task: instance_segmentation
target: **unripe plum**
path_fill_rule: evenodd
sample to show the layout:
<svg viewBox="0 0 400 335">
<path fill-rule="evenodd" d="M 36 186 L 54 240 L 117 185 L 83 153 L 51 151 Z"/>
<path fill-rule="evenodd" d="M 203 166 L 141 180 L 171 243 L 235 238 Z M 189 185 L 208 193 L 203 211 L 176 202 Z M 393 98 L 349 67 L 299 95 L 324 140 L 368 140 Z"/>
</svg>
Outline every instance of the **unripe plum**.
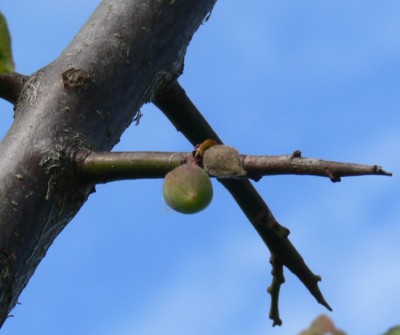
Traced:
<svg viewBox="0 0 400 335">
<path fill-rule="evenodd" d="M 199 212 L 207 207 L 211 201 L 213 196 L 213 190 L 211 181 L 209 175 L 201 168 L 197 165 L 191 163 L 181 165 L 171 171 L 165 176 L 163 190 L 164 199 L 171 208 L 181 213 L 188 214 L 193 214 Z"/>
</svg>

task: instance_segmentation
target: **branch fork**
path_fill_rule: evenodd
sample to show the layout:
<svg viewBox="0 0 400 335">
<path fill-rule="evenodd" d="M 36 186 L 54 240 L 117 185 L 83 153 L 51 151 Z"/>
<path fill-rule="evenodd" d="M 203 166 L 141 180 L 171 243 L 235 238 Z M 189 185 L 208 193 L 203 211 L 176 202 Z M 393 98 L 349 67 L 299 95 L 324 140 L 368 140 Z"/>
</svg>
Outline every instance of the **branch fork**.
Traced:
<svg viewBox="0 0 400 335">
<path fill-rule="evenodd" d="M 283 271 L 283 265 L 293 272 L 303 283 L 318 302 L 325 306 L 328 310 L 332 310 L 320 291 L 318 285 L 321 278 L 313 274 L 288 238 L 289 230 L 278 223 L 267 205 L 247 178 L 233 179 L 218 179 L 231 194 L 271 252 L 272 277 L 272 283 L 268 290 L 271 296 L 271 302 L 270 317 L 273 321 L 273 325 L 282 325 L 279 314 L 278 305 L 280 286 L 284 282 Z M 301 151 L 296 151 L 290 155 L 284 156 L 260 156 L 256 158 L 249 156 L 241 156 L 241 162 L 248 175 L 257 178 L 264 175 L 293 173 L 300 174 L 313 174 L 327 177 L 334 182 L 340 181 L 340 177 L 369 174 L 376 175 L 392 175 L 377 166 L 371 166 L 331 162 L 315 159 L 301 158 Z M 153 102 L 186 138 L 195 146 L 207 139 L 214 139 L 218 144 L 223 144 L 221 140 L 186 94 L 186 93 L 176 80 L 156 96 Z"/>
<path fill-rule="evenodd" d="M 283 266 L 287 268 L 296 275 L 318 302 L 329 310 L 333 310 L 326 301 L 317 284 L 322 278 L 314 274 L 308 267 L 299 253 L 288 238 L 290 232 L 287 228 L 279 224 L 266 204 L 247 178 L 258 180 L 263 176 L 287 174 L 308 175 L 327 177 L 333 182 L 338 182 L 344 176 L 378 175 L 392 176 L 390 172 L 386 172 L 380 166 L 335 162 L 312 158 L 303 158 L 299 149 L 290 154 L 278 156 L 265 156 L 239 155 L 235 149 L 228 147 L 240 166 L 246 172 L 240 175 L 216 172 L 214 176 L 231 194 L 271 252 L 272 282 L 267 291 L 271 296 L 271 304 L 269 317 L 273 320 L 273 326 L 282 324 L 279 314 L 279 296 L 280 288 L 284 281 Z M 221 140 L 188 97 L 178 82 L 174 82 L 163 92 L 158 95 L 153 101 L 159 108 L 195 147 L 194 152 L 84 152 L 76 154 L 76 173 L 87 182 L 96 183 L 104 183 L 124 179 L 151 178 L 163 178 L 170 171 L 182 164 L 195 160 L 202 166 L 204 157 L 214 147 L 222 147 Z M 213 176 L 213 169 L 209 169 L 209 173 Z M 213 159 L 218 161 L 218 154 Z"/>
</svg>

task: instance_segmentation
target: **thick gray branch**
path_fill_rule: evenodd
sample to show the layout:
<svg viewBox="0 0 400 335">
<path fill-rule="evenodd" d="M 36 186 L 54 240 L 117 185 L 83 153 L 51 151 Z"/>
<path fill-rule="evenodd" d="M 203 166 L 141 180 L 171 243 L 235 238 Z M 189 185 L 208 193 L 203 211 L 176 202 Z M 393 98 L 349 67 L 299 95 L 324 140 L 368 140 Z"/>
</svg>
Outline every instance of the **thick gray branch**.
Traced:
<svg viewBox="0 0 400 335">
<path fill-rule="evenodd" d="M 7 275 L 7 280 L 0 278 L 0 326 L 17 302 L 18 297 L 54 239 L 79 210 L 92 190 L 93 184 L 83 182 L 74 176 L 72 160 L 77 150 L 85 149 L 107 152 L 118 142 L 123 131 L 129 126 L 140 107 L 168 82 L 179 76 L 182 71 L 185 51 L 193 35 L 212 8 L 216 0 L 103 0 L 95 12 L 58 59 L 32 75 L 25 83 L 15 107 L 15 121 L 0 145 L 0 251 L 7 269 L 0 272 Z M 10 100 L 15 101 L 15 93 Z"/>
</svg>

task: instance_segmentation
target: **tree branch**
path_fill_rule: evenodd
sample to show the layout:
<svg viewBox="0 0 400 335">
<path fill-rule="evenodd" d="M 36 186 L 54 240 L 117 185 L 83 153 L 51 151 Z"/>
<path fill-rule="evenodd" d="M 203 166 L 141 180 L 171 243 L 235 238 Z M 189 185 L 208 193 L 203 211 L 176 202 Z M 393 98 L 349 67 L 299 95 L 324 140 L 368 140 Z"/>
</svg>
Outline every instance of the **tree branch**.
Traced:
<svg viewBox="0 0 400 335">
<path fill-rule="evenodd" d="M 369 175 L 377 175 L 392 176 L 392 173 L 383 170 L 382 167 L 375 165 L 367 165 L 329 161 L 313 158 L 309 158 L 301 157 L 301 152 L 297 150 L 292 155 L 272 156 L 254 156 L 242 155 L 241 158 L 243 167 L 248 173 L 251 176 L 281 175 L 285 174 L 308 175 L 327 177 L 333 182 L 339 182 L 341 177 Z"/>
<path fill-rule="evenodd" d="M 142 105 L 150 100 L 159 89 L 182 73 L 185 53 L 193 35 L 212 9 L 216 0 L 117 0 L 102 0 L 96 10 L 59 57 L 43 68 L 31 75 L 19 95 L 20 84 L 8 94 L 3 86 L 2 95 L 14 103 L 17 99 L 14 122 L 0 143 L 0 275 L 0 327 L 18 301 L 19 296 L 53 241 L 80 209 L 93 189 L 93 184 L 83 182 L 75 176 L 72 163 L 75 153 L 82 149 L 97 151 L 110 151 L 130 124 Z M 6 81 L 7 77 L 3 77 L 3 85 Z"/>
<path fill-rule="evenodd" d="M 0 74 L 0 98 L 4 99 L 13 104 L 17 102 L 19 95 L 22 89 L 24 84 L 29 77 L 15 72 L 13 73 Z"/>
<path fill-rule="evenodd" d="M 271 256 L 270 262 L 273 268 L 272 273 L 273 277 L 272 281 L 271 286 L 268 287 L 267 291 L 271 296 L 271 304 L 269 317 L 273 320 L 273 326 L 282 325 L 282 321 L 279 315 L 279 295 L 281 286 L 285 281 L 283 273 L 283 265 L 275 261 L 273 257 Z"/>
<path fill-rule="evenodd" d="M 170 171 L 178 166 L 187 162 L 194 158 L 191 152 L 87 152 L 87 150 L 80 150 L 75 157 L 75 162 L 77 174 L 87 182 L 96 183 L 105 183 L 119 180 L 130 179 L 139 179 L 162 178 Z M 247 173 L 247 176 L 258 177 L 272 175 L 281 175 L 286 174 L 322 176 L 332 178 L 335 176 L 335 181 L 341 177 L 348 176 L 373 175 L 383 175 L 390 176 L 390 173 L 375 165 L 365 165 L 335 162 L 311 158 L 303 158 L 298 155 L 294 156 L 292 155 L 268 156 L 240 155 L 242 166 Z"/>
<path fill-rule="evenodd" d="M 192 153 L 156 152 L 89 152 L 83 150 L 78 152 L 75 158 L 76 174 L 81 178 L 87 182 L 96 183 L 106 183 L 114 181 L 129 179 L 145 179 L 164 178 L 167 173 L 182 164 L 186 162 L 192 157 Z"/>
<path fill-rule="evenodd" d="M 153 100 L 153 103 L 157 106 L 176 128 L 180 132 L 195 146 L 207 139 L 213 139 L 218 143 L 222 144 L 222 140 L 219 137 L 189 98 L 184 90 L 177 81 L 170 84 L 165 90 L 160 92 Z"/>
<path fill-rule="evenodd" d="M 320 278 L 312 273 L 305 263 L 303 259 L 288 239 L 289 230 L 278 223 L 268 207 L 248 179 L 218 179 L 231 194 L 268 247 L 273 258 L 279 264 L 283 264 L 294 273 L 304 284 L 319 303 L 323 304 L 327 309 L 332 310 L 323 297 L 318 287 L 318 282 Z M 186 94 L 184 90 L 178 82 L 174 82 L 164 91 L 155 97 L 153 101 L 155 104 L 187 139 L 194 145 L 200 143 L 209 138 L 213 139 L 221 144 L 222 142 Z M 274 320 L 274 324 L 280 324 L 279 316 Z M 273 269 L 272 274 L 279 273 L 279 269 Z M 275 314 L 271 314 L 273 318 Z"/>
</svg>

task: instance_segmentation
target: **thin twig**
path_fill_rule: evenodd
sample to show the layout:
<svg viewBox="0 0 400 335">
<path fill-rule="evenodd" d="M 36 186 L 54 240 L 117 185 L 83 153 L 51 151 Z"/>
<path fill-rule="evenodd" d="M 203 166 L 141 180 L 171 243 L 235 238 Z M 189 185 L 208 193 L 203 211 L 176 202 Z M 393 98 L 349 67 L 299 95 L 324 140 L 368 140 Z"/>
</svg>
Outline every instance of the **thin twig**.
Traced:
<svg viewBox="0 0 400 335">
<path fill-rule="evenodd" d="M 309 175 L 327 177 L 333 182 L 339 182 L 341 177 L 368 175 L 381 175 L 390 176 L 393 174 L 383 170 L 382 167 L 375 165 L 367 165 L 329 161 L 313 158 L 309 158 L 301 157 L 300 151 L 295 151 L 295 153 L 290 155 L 272 156 L 256 156 L 242 155 L 241 157 L 243 168 L 247 171 L 249 175 L 259 176 L 291 174 L 300 175 Z"/>
<path fill-rule="evenodd" d="M 279 262 L 287 267 L 296 274 L 309 290 L 312 295 L 322 304 L 329 309 L 331 308 L 324 299 L 318 287 L 316 277 L 307 266 L 300 255 L 288 239 L 287 237 L 289 233 L 288 229 L 282 226 L 276 221 L 267 205 L 262 198 L 254 188 L 248 179 L 218 179 L 226 187 L 268 247 L 273 257 Z M 221 144 L 222 142 L 186 94 L 185 90 L 176 82 L 175 82 L 163 92 L 155 98 L 154 102 L 184 136 L 194 145 L 201 143 L 207 139 L 213 139 Z"/>
<path fill-rule="evenodd" d="M 76 163 L 77 173 L 86 180 L 95 183 L 105 183 L 119 180 L 130 179 L 141 179 L 164 178 L 167 173 L 181 164 L 188 162 L 192 157 L 192 153 L 186 152 L 83 152 L 84 158 L 77 158 Z M 376 166 L 334 162 L 311 158 L 305 158 L 297 156 L 293 159 L 293 155 L 266 156 L 240 155 L 242 165 L 248 176 L 261 176 L 291 174 L 298 175 L 309 175 L 329 177 L 332 181 L 332 174 L 336 178 L 347 176 L 374 175 L 386 175 L 390 177 L 391 173 L 387 172 Z"/>
<path fill-rule="evenodd" d="M 279 315 L 279 295 L 281 286 L 285 281 L 283 273 L 283 264 L 279 263 L 271 256 L 270 262 L 273 268 L 273 274 L 272 272 L 273 277 L 272 281 L 271 286 L 268 287 L 267 291 L 271 296 L 271 304 L 269 316 L 270 319 L 273 320 L 273 326 L 279 325 L 279 326 L 283 325 Z"/>
<path fill-rule="evenodd" d="M 17 101 L 19 95 L 25 82 L 29 77 L 15 72 L 13 73 L 0 74 L 0 98 L 8 101 L 14 105 Z"/>
</svg>

